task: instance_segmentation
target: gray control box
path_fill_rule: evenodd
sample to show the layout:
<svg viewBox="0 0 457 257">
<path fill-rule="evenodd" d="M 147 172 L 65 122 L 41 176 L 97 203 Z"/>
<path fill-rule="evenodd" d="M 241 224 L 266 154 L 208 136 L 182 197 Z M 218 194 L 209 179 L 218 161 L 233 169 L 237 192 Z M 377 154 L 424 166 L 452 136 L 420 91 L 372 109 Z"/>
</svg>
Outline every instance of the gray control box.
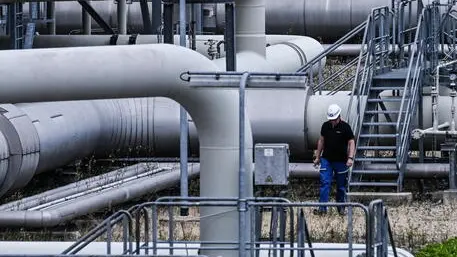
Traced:
<svg viewBox="0 0 457 257">
<path fill-rule="evenodd" d="M 289 148 L 288 144 L 255 144 L 255 185 L 288 185 L 289 169 Z"/>
</svg>

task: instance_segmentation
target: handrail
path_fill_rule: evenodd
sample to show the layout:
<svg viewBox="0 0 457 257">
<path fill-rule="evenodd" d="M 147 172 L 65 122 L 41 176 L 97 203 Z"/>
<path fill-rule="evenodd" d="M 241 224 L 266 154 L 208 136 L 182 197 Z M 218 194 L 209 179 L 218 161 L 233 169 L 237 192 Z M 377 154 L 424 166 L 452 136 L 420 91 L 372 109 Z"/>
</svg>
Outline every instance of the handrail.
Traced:
<svg viewBox="0 0 457 257">
<path fill-rule="evenodd" d="M 337 49 L 340 46 L 363 30 L 365 28 L 366 28 L 367 23 L 368 22 L 364 21 L 349 32 L 344 36 L 338 40 L 328 48 L 323 51 L 318 55 L 309 61 L 303 66 L 298 69 L 297 72 L 308 72 L 306 71 L 312 67 L 312 66 L 321 61 L 322 58 L 326 57 L 330 53 Z"/>
<path fill-rule="evenodd" d="M 131 246 L 132 239 L 132 235 L 133 229 L 131 224 L 133 219 L 131 213 L 132 208 L 128 210 L 121 210 L 113 214 L 91 230 L 84 236 L 78 240 L 65 250 L 62 253 L 62 255 L 72 255 L 76 254 L 85 247 L 95 240 L 104 233 L 112 228 L 112 226 L 127 218 L 128 231 L 127 231 L 130 243 L 128 249 L 124 244 L 124 253 L 122 254 L 132 253 L 132 244 Z M 110 248 L 110 241 L 107 241 L 108 247 L 108 252 Z"/>
<path fill-rule="evenodd" d="M 336 78 L 351 68 L 358 60 L 358 58 L 355 58 L 348 63 L 342 68 L 338 71 L 332 74 L 332 75 L 325 79 L 320 83 L 313 87 L 313 91 L 315 92 L 320 88 L 321 88 L 331 82 Z"/>
<path fill-rule="evenodd" d="M 362 119 L 366 105 L 361 106 L 362 102 L 360 97 L 367 95 L 371 85 L 371 76 L 373 75 L 374 67 L 373 62 L 379 62 L 383 63 L 383 59 L 378 59 L 375 52 L 376 40 L 373 40 L 376 27 L 375 23 L 378 19 L 385 18 L 384 15 L 390 13 L 387 5 L 382 7 L 374 8 L 367 19 L 367 24 L 363 39 L 363 46 L 359 56 L 359 60 L 356 72 L 362 71 L 361 76 L 357 76 L 354 80 L 351 96 L 347 112 L 347 116 L 355 134 L 358 138 L 362 123 L 361 119 Z M 352 107 L 354 100 L 356 100 L 357 106 L 357 110 L 354 117 L 351 116 Z M 385 40 L 388 35 L 381 34 L 378 39 Z M 365 58 L 364 66 L 361 70 L 363 55 L 366 55 Z M 366 49 L 366 53 L 363 52 L 364 45 L 367 45 Z M 384 50 L 380 55 L 385 55 Z M 387 42 L 380 42 L 385 44 Z M 357 143 L 359 140 L 356 140 L 356 145 Z M 387 23 L 387 20 L 383 21 Z M 388 51 L 388 46 L 386 50 Z"/>
<path fill-rule="evenodd" d="M 357 96 L 357 102 L 358 102 L 356 115 L 360 115 L 359 112 L 360 93 L 360 89 L 358 86 L 358 80 L 359 76 L 356 76 L 353 83 L 353 87 L 351 93 L 350 101 L 349 103 L 346 117 L 348 117 L 348 121 L 351 122 L 352 117 L 350 116 L 352 107 L 352 104 L 354 100 L 354 96 Z M 363 44 L 366 44 L 367 37 L 372 17 L 370 13 L 368 16 L 366 21 L 367 25 L 365 29 L 364 35 L 362 40 Z M 361 69 L 361 65 L 364 54 L 363 51 L 364 48 L 362 44 L 362 46 L 361 51 L 359 55 L 358 62 L 356 70 L 358 73 Z M 365 59 L 368 60 L 369 56 L 369 49 L 370 45 L 368 42 L 367 46 L 368 45 L 366 49 Z M 356 121 L 353 120 L 351 126 L 354 130 L 356 123 L 358 120 L 358 116 L 356 116 Z M 363 68 L 361 77 L 363 77 L 365 72 L 365 68 L 364 70 Z M 358 134 L 358 131 L 353 131 L 357 134 Z"/>
<path fill-rule="evenodd" d="M 383 218 L 385 221 L 387 226 L 388 234 L 390 241 L 390 242 L 394 256 L 394 257 L 398 257 L 398 254 L 396 248 L 395 241 L 394 241 L 392 229 L 388 215 L 387 209 L 384 206 L 383 208 Z"/>
<path fill-rule="evenodd" d="M 400 106 L 399 113 L 396 125 L 397 149 L 396 164 L 401 173 L 403 166 L 406 161 L 405 155 L 407 154 L 407 145 L 409 141 L 409 136 L 408 129 L 410 128 L 411 114 L 411 110 L 414 106 L 418 92 L 418 85 L 420 81 L 419 74 L 416 73 L 422 68 L 419 65 L 422 59 L 422 46 L 423 42 L 420 38 L 422 36 L 422 26 L 425 9 L 424 8 L 419 18 L 416 30 L 415 41 L 418 45 L 416 48 L 412 48 L 410 56 L 410 61 L 408 66 L 408 70 L 402 98 Z M 409 99 L 407 103 L 405 103 L 407 99 L 407 95 Z M 418 55 L 415 59 L 416 52 L 418 52 Z M 413 83 L 412 86 L 409 84 Z"/>
</svg>

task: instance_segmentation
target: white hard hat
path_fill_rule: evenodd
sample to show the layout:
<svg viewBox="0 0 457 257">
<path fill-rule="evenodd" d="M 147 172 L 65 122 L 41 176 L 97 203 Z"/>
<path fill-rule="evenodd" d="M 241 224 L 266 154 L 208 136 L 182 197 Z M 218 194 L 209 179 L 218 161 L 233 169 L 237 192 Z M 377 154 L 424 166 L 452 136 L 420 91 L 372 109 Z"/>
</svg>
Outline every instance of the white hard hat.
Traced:
<svg viewBox="0 0 457 257">
<path fill-rule="evenodd" d="M 341 108 L 336 104 L 332 104 L 328 107 L 327 118 L 329 120 L 334 120 L 338 118 L 340 116 L 341 112 Z"/>
</svg>

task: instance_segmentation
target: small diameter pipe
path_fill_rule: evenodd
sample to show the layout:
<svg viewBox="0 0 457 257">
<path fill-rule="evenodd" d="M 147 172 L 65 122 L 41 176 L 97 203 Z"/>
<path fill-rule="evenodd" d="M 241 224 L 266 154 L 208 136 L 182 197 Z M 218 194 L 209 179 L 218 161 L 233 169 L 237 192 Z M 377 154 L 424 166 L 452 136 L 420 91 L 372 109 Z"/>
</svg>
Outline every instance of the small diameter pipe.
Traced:
<svg viewBox="0 0 457 257">
<path fill-rule="evenodd" d="M 457 63 L 457 59 L 449 62 L 438 65 L 436 69 L 435 80 L 435 85 L 432 89 L 431 93 L 432 99 L 432 104 L 433 124 L 433 128 L 436 132 L 438 129 L 438 122 L 439 124 L 438 117 L 438 106 L 439 86 L 439 73 L 440 69 L 453 64 Z"/>
<path fill-rule="evenodd" d="M 456 108 L 455 105 L 455 101 L 456 93 L 455 86 L 454 86 L 450 93 L 451 99 L 451 126 L 450 131 L 452 132 L 456 132 L 455 125 L 455 112 Z"/>
<path fill-rule="evenodd" d="M 29 211 L 44 210 L 50 207 L 70 201 L 80 197 L 89 195 L 95 193 L 101 193 L 101 192 L 113 189 L 122 185 L 125 183 L 157 174 L 163 171 L 170 170 L 169 168 L 158 168 L 151 170 L 147 169 L 146 172 L 142 173 L 138 175 L 119 180 L 92 188 L 81 192 L 69 195 L 65 197 L 61 198 L 27 209 Z"/>
<path fill-rule="evenodd" d="M 0 212 L 0 226 L 5 227 L 52 227 L 75 218 L 97 210 L 132 200 L 146 194 L 165 189 L 179 182 L 179 173 L 177 167 L 175 169 L 148 177 L 135 180 L 125 183 L 120 187 L 90 196 L 85 196 L 58 206 L 42 211 L 6 211 Z M 189 175 L 193 177 L 198 174 L 199 164 L 194 164 L 195 169 L 191 169 Z"/>
<path fill-rule="evenodd" d="M 45 192 L 40 194 L 9 203 L 0 206 L 0 211 L 16 210 L 15 211 L 33 208 L 43 203 L 58 200 L 56 199 L 64 198 L 72 194 L 75 194 L 98 187 L 98 186 L 129 178 L 135 176 L 153 168 L 157 168 L 157 165 L 153 166 L 150 164 L 144 164 L 142 163 L 113 171 L 105 174 L 90 178 Z"/>
<path fill-rule="evenodd" d="M 245 165 L 245 103 L 245 91 L 246 85 L 250 75 L 247 71 L 242 76 L 239 85 L 239 208 L 239 257 L 246 257 L 246 234 L 250 234 L 247 230 L 246 221 L 247 208 L 246 203 L 246 199 L 245 178 L 246 174 Z"/>
<path fill-rule="evenodd" d="M 92 19 L 89 13 L 86 11 L 81 7 L 82 11 L 83 29 L 83 34 L 86 35 L 91 35 Z M 90 0 L 88 0 L 87 3 L 90 4 Z"/>
</svg>

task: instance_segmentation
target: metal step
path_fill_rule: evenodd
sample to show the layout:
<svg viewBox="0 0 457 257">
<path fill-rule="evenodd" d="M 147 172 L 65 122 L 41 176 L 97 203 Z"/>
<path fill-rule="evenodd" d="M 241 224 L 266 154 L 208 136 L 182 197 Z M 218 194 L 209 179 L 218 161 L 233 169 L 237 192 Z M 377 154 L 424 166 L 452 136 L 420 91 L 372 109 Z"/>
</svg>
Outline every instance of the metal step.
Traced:
<svg viewBox="0 0 457 257">
<path fill-rule="evenodd" d="M 402 68 L 398 69 L 394 69 L 389 72 L 384 73 L 374 76 L 374 78 L 372 79 L 379 80 L 405 80 L 407 76 L 408 70 L 408 68 Z"/>
<path fill-rule="evenodd" d="M 398 170 L 352 170 L 352 174 L 372 175 L 392 174 L 396 175 L 400 173 L 399 172 Z"/>
<path fill-rule="evenodd" d="M 376 91 L 393 90 L 402 90 L 405 88 L 402 86 L 377 86 L 373 85 L 370 89 L 372 91 Z"/>
<path fill-rule="evenodd" d="M 401 102 L 402 100 L 402 98 L 400 97 L 390 97 L 386 98 L 381 98 L 367 99 L 367 102 L 371 103 L 388 102 Z"/>
<path fill-rule="evenodd" d="M 364 162 L 396 162 L 397 159 L 396 158 L 388 157 L 357 157 L 356 155 L 355 161 Z"/>
<path fill-rule="evenodd" d="M 352 186 L 359 186 L 376 187 L 396 187 L 399 185 L 395 182 L 349 182 L 349 185 Z"/>
<path fill-rule="evenodd" d="M 381 110 L 366 110 L 365 113 L 368 114 L 398 114 L 401 112 L 397 110 L 385 110 L 387 111 Z M 403 111 L 403 113 L 406 113 L 406 111 Z"/>
<path fill-rule="evenodd" d="M 357 146 L 357 150 L 396 150 L 396 146 Z"/>
<path fill-rule="evenodd" d="M 396 126 L 397 124 L 397 122 L 363 122 L 362 125 L 365 126 Z"/>
<path fill-rule="evenodd" d="M 395 134 L 360 134 L 359 137 L 362 138 L 396 138 L 397 135 Z"/>
</svg>

